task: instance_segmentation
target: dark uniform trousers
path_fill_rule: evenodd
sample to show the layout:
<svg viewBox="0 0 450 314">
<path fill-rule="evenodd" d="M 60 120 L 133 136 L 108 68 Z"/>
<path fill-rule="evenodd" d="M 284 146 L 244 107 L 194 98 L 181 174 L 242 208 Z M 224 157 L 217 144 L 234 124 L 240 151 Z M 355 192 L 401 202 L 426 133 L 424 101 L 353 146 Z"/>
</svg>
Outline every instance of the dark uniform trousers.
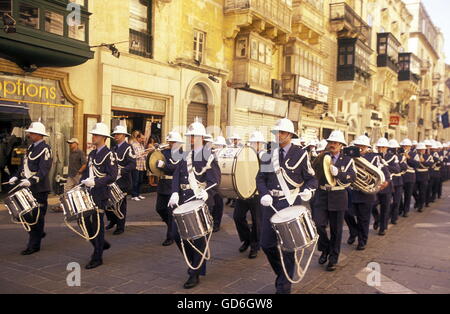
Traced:
<svg viewBox="0 0 450 314">
<path fill-rule="evenodd" d="M 218 193 L 217 192 L 214 196 L 214 205 L 211 212 L 212 214 L 214 226 L 215 228 L 219 228 L 221 224 L 221 221 L 223 216 L 224 204 L 222 196 Z"/>
<path fill-rule="evenodd" d="M 318 189 L 315 195 L 315 199 L 313 217 L 319 235 L 318 250 L 329 254 L 329 261 L 334 264 L 338 263 L 342 238 L 343 224 L 346 211 L 345 207 L 340 210 L 336 210 L 332 211 L 328 210 L 329 193 L 333 193 L 333 198 L 342 202 L 348 203 L 348 194 L 346 190 L 338 191 L 326 191 Z M 328 237 L 327 228 L 328 222 L 330 226 L 330 237 Z"/>
<path fill-rule="evenodd" d="M 398 219 L 400 206 L 403 193 L 403 185 L 398 185 L 394 187 L 392 195 L 391 213 L 390 218 L 392 223 L 396 223 Z"/>
<path fill-rule="evenodd" d="M 429 182 L 429 177 L 428 172 L 422 172 L 421 174 L 417 173 L 416 178 L 416 193 L 415 191 L 416 198 L 416 202 L 415 207 L 422 209 L 424 205 L 427 201 L 427 194 Z"/>
<path fill-rule="evenodd" d="M 168 206 L 169 201 L 170 199 L 170 195 L 163 194 L 159 193 L 157 193 L 156 208 L 157 213 L 158 213 L 162 220 L 167 226 L 166 239 L 172 239 L 173 235 L 173 218 L 172 213 L 173 209 L 169 207 Z"/>
<path fill-rule="evenodd" d="M 93 214 L 86 218 L 85 219 L 86 228 L 90 237 L 94 236 L 98 228 L 98 224 L 100 224 L 99 234 L 93 239 L 89 241 L 94 246 L 94 251 L 91 257 L 92 260 L 97 261 L 101 261 L 105 244 L 107 243 L 104 236 L 105 235 L 104 228 L 104 214 L 102 211 L 97 217 L 97 214 Z M 97 204 L 100 210 L 106 208 L 107 204 L 107 200 L 103 200 L 99 202 Z"/>
<path fill-rule="evenodd" d="M 246 200 L 238 199 L 235 206 L 233 217 L 239 237 L 241 242 L 249 243 L 253 250 L 259 250 L 260 245 L 259 242 L 260 238 L 261 218 L 261 213 L 260 196 L 255 196 L 251 198 Z M 250 212 L 252 223 L 250 228 L 247 219 L 247 213 Z"/>
<path fill-rule="evenodd" d="M 106 210 L 105 212 L 108 220 L 114 224 L 116 224 L 118 230 L 123 230 L 125 229 L 125 225 L 127 212 L 127 200 L 126 196 L 125 196 L 119 208 L 120 213 L 123 215 L 123 219 L 119 219 L 116 214 L 115 214 L 110 210 Z"/>
<path fill-rule="evenodd" d="M 414 190 L 416 186 L 416 182 L 405 182 L 403 186 L 404 193 L 403 202 L 403 206 L 402 206 L 400 211 L 404 214 L 408 214 L 410 209 L 411 203 L 411 199 L 413 195 Z"/>
<path fill-rule="evenodd" d="M 387 187 L 388 191 L 383 193 L 377 193 L 377 200 L 373 206 L 372 211 L 374 218 L 379 224 L 380 231 L 384 231 L 388 229 L 388 220 L 391 214 L 391 206 L 392 192 L 391 186 Z M 378 212 L 378 205 L 380 205 L 380 212 Z"/>
<path fill-rule="evenodd" d="M 44 232 L 45 218 L 46 213 L 48 204 L 48 192 L 43 192 L 39 193 L 32 193 L 36 200 L 40 206 L 39 210 L 36 207 L 31 213 L 24 216 L 27 222 L 32 223 L 36 222 L 36 214 L 40 211 L 38 219 L 36 224 L 31 226 L 30 227 L 29 235 L 29 239 L 27 247 L 29 249 L 40 249 L 41 241 Z"/>
</svg>

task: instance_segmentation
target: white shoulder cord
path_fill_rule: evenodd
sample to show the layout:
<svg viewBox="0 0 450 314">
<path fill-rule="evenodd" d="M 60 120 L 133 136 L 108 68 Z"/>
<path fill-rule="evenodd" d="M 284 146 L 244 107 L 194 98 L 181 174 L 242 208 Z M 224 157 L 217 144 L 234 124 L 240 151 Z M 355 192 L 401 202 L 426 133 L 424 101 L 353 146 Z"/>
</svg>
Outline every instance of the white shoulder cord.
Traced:
<svg viewBox="0 0 450 314">
<path fill-rule="evenodd" d="M 298 186 L 294 192 L 295 193 L 291 193 L 286 183 L 284 173 L 283 174 L 284 169 L 279 165 L 279 150 L 278 148 L 274 149 L 274 150 L 272 154 L 272 162 L 276 176 L 286 199 L 288 202 L 290 206 L 292 206 L 299 193 L 299 188 Z"/>
</svg>

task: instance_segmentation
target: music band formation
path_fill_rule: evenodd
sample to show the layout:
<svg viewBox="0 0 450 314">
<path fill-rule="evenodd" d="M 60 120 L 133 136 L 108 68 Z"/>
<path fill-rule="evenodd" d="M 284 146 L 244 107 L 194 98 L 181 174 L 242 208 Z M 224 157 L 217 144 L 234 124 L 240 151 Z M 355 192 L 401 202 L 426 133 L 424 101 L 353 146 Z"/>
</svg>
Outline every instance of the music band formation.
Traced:
<svg viewBox="0 0 450 314">
<path fill-rule="evenodd" d="M 344 220 L 348 226 L 350 233 L 347 243 L 352 246 L 356 241 L 356 250 L 364 250 L 368 243 L 370 220 L 374 217 L 374 228 L 381 237 L 387 233 L 389 223 L 396 225 L 400 216 L 407 217 L 412 204 L 411 198 L 415 199 L 414 208 L 421 212 L 442 195 L 442 183 L 450 177 L 449 143 L 442 144 L 433 140 L 417 143 L 405 138 L 399 143 L 394 139 L 380 138 L 373 147 L 370 139 L 364 134 L 348 145 L 342 132 L 334 130 L 327 139 L 306 142 L 299 139 L 290 120 L 282 118 L 270 129 L 276 140 L 268 142 L 260 131 L 252 132 L 244 145 L 239 135 L 229 136 L 230 146 L 221 135 L 215 141 L 198 120 L 189 126 L 184 138 L 176 131 L 169 132 L 166 143 L 147 156 L 147 167 L 150 174 L 158 177 L 156 210 L 167 226 L 163 245 L 168 246 L 175 242 L 188 266 L 188 278 L 184 285 L 187 290 L 198 285 L 200 276 L 206 276 L 206 262 L 214 255 L 209 246 L 213 233 L 219 231 L 224 207 L 224 197 L 234 201 L 233 217 L 241 243 L 240 252 L 249 251 L 248 258 L 256 258 L 260 249 L 264 252 L 276 276 L 275 284 L 276 292 L 282 294 L 290 293 L 292 284 L 301 281 L 307 270 L 316 247 L 320 250 L 319 264 L 326 264 L 326 271 L 335 271 L 339 260 Z M 87 159 L 87 166 L 80 171 L 80 178 L 60 198 L 66 226 L 92 244 L 94 249 L 86 269 L 95 268 L 103 264 L 103 251 L 112 247 L 105 237 L 104 215 L 109 222 L 106 230 L 116 227 L 113 235 L 120 235 L 125 231 L 127 211 L 126 195 L 132 188 L 131 172 L 136 168 L 136 153 L 126 139 L 130 135 L 125 127 L 118 125 L 111 134 L 108 125 L 98 122 L 91 131 L 94 147 Z M 27 132 L 33 143 L 28 149 L 22 165 L 8 183 L 14 186 L 4 201 L 14 222 L 21 223 L 29 234 L 28 247 L 20 254 L 29 255 L 39 251 L 45 234 L 44 227 L 48 196 L 50 191 L 49 174 L 52 163 L 51 147 L 43 139 L 48 136 L 42 122 L 33 122 Z M 111 149 L 106 146 L 107 139 L 114 137 L 117 144 Z M 250 212 L 251 224 L 246 220 Z"/>
</svg>

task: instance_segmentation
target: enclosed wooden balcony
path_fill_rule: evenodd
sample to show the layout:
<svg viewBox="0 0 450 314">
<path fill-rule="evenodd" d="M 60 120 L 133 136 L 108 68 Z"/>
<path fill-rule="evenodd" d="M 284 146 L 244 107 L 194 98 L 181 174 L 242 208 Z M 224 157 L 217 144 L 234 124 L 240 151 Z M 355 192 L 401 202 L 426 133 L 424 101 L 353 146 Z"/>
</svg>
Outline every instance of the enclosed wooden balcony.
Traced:
<svg viewBox="0 0 450 314">
<path fill-rule="evenodd" d="M 332 31 L 337 33 L 339 38 L 344 37 L 359 38 L 363 42 L 370 47 L 371 32 L 372 32 L 371 28 L 345 1 L 340 3 L 330 3 L 330 26 Z"/>
<path fill-rule="evenodd" d="M 370 67 L 370 56 L 373 51 L 357 38 L 342 38 L 338 40 L 338 58 L 337 77 L 337 81 L 358 81 L 364 84 L 368 84 L 371 78 Z"/>
<path fill-rule="evenodd" d="M 418 57 L 411 53 L 407 52 L 408 53 L 399 53 L 399 63 L 398 82 L 411 82 L 417 85 L 419 84 L 421 78 L 420 75 L 420 61 Z"/>
<path fill-rule="evenodd" d="M 69 25 L 66 21 L 71 11 L 67 10 L 68 0 L 42 0 L 24 1 L 12 0 L 2 2 L 2 12 L 4 17 L 0 22 L 0 56 L 14 62 L 27 72 L 31 72 L 40 67 L 67 67 L 79 65 L 94 57 L 89 45 L 89 13 L 86 6 L 81 6 L 81 19 L 73 25 Z"/>
<path fill-rule="evenodd" d="M 307 41 L 311 44 L 318 44 L 321 36 L 324 34 L 324 25 L 323 21 L 324 13 L 324 5 L 323 1 L 317 0 L 294 0 L 293 3 L 292 32 L 295 36 L 303 40 Z"/>
<path fill-rule="evenodd" d="M 377 67 L 386 67 L 390 69 L 394 72 L 397 73 L 399 69 L 398 59 L 399 55 L 399 49 L 401 44 L 395 37 L 392 33 L 377 33 Z"/>
<path fill-rule="evenodd" d="M 258 33 L 262 36 L 275 42 L 283 43 L 287 41 L 288 36 L 291 32 L 292 12 L 292 0 L 225 0 L 224 8 L 225 24 L 232 26 L 227 28 L 227 37 L 236 37 L 237 33 L 243 30 L 254 31 Z"/>
</svg>

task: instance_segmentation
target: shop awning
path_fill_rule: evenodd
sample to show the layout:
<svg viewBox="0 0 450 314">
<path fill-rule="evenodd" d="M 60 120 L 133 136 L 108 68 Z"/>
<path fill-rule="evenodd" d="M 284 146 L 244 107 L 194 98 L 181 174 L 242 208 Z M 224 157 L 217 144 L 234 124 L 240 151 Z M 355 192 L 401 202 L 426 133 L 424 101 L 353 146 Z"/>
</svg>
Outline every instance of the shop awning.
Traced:
<svg viewBox="0 0 450 314">
<path fill-rule="evenodd" d="M 31 123 L 31 119 L 29 115 L 29 104 L 22 102 L 13 102 L 2 100 L 0 100 L 0 121 L 4 122 L 5 121 L 11 122 L 12 126 L 16 126 L 21 127 L 27 126 Z"/>
</svg>

